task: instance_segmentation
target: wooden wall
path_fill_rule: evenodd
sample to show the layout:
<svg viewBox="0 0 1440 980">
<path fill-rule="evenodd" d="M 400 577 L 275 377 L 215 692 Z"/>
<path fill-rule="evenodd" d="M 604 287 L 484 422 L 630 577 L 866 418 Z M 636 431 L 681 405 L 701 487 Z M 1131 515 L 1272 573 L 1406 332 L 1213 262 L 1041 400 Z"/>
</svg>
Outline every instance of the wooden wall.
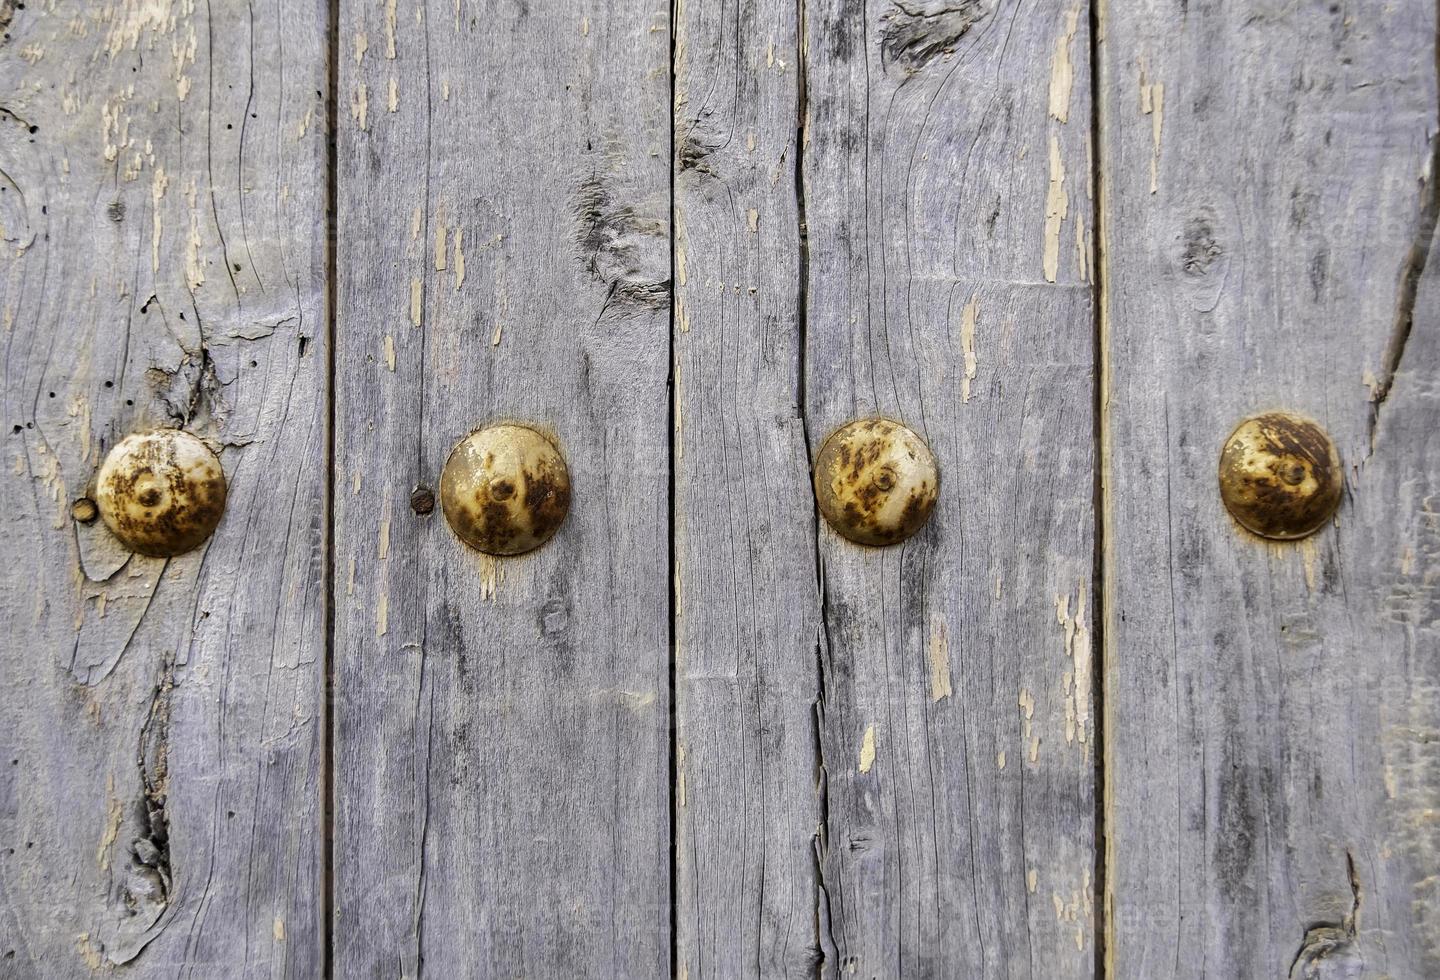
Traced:
<svg viewBox="0 0 1440 980">
<path fill-rule="evenodd" d="M 226 0 L 0 1 L 0 965 L 0 977 L 1127 977 L 1423 977 L 1440 975 L 1440 281 L 1428 262 L 1440 210 L 1435 3 L 1123 1 L 319 0 L 255 5 Z M 563 448 L 575 501 L 556 539 L 528 556 L 493 560 L 468 549 L 411 494 L 434 489 L 453 443 L 494 420 L 532 423 Z M 152 427 L 185 427 L 216 449 L 231 486 L 225 519 L 203 549 L 168 560 L 135 556 L 71 511 L 120 437 Z M 1218 449 L 1236 421 L 1272 408 L 1319 420 L 1343 455 L 1346 492 L 1335 520 L 1302 542 L 1267 543 L 1231 521 L 1216 492 Z M 941 499 L 921 533 L 886 550 L 849 544 L 816 514 L 810 464 L 831 430 L 867 414 L 905 421 L 940 459 Z"/>
</svg>

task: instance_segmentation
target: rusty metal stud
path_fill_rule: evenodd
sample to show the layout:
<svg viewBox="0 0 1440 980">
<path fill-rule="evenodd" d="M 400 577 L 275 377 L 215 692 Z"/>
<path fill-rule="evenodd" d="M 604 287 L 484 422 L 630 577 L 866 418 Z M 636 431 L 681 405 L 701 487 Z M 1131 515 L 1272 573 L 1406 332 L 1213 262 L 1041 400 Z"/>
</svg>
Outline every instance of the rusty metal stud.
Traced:
<svg viewBox="0 0 1440 980">
<path fill-rule="evenodd" d="M 423 516 L 431 514 L 434 510 L 435 498 L 433 491 L 429 488 L 424 486 L 417 486 L 411 493 L 409 499 L 410 507 L 415 514 Z"/>
<path fill-rule="evenodd" d="M 855 543 L 880 546 L 897 543 L 911 537 L 927 521 L 938 495 L 939 475 L 935 457 L 917 433 L 899 423 L 881 418 L 856 420 L 837 430 L 825 441 L 815 465 L 814 486 L 821 514 L 836 531 Z"/>
<path fill-rule="evenodd" d="M 1232 516 L 1247 529 L 1266 538 L 1288 540 L 1303 538 L 1320 528 L 1334 513 L 1342 496 L 1343 476 L 1339 455 L 1331 439 L 1317 423 L 1288 413 L 1272 412 L 1245 419 L 1227 438 L 1219 462 L 1219 482 L 1222 499 Z"/>
<path fill-rule="evenodd" d="M 111 450 L 100 469 L 94 497 L 102 520 L 130 551 L 154 557 L 170 557 L 195 549 L 211 535 L 223 515 L 228 488 L 221 464 L 212 451 L 196 436 L 180 430 L 165 429 L 126 436 Z"/>
<path fill-rule="evenodd" d="M 474 548 L 491 555 L 518 555 L 541 546 L 556 532 L 565 519 L 570 501 L 570 481 L 567 465 L 556 447 L 542 434 L 524 425 L 500 424 L 473 432 L 455 446 L 441 474 L 440 499 L 447 522 L 460 538 Z"/>
</svg>

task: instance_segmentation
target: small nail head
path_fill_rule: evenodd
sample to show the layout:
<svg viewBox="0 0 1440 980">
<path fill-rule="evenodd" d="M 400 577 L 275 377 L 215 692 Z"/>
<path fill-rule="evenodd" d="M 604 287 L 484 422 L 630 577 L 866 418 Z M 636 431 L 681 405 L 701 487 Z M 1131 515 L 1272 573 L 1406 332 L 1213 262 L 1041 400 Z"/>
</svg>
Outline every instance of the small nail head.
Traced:
<svg viewBox="0 0 1440 980">
<path fill-rule="evenodd" d="M 534 429 L 518 424 L 497 424 L 472 433 L 456 445 L 443 469 L 440 484 L 440 500 L 448 524 L 465 543 L 487 554 L 505 556 L 521 554 L 539 547 L 552 537 L 568 514 L 571 493 L 568 467 L 554 444 Z"/>
<path fill-rule="evenodd" d="M 433 512 L 435 503 L 435 497 L 433 492 L 429 487 L 420 486 L 412 490 L 409 500 L 410 507 L 416 515 L 427 515 Z"/>
<path fill-rule="evenodd" d="M 833 433 L 823 445 L 815 464 L 814 487 L 821 513 L 836 532 L 855 543 L 876 546 L 898 543 L 914 535 L 928 520 L 938 495 L 939 479 L 938 465 L 927 445 L 914 431 L 899 423 L 881 417 L 853 421 Z"/>
<path fill-rule="evenodd" d="M 1340 503 L 1343 487 L 1343 473 L 1337 449 L 1323 428 L 1311 420 L 1286 412 L 1267 412 L 1244 420 L 1229 435 L 1220 454 L 1219 485 L 1223 502 L 1232 516 L 1245 528 L 1262 537 L 1278 540 L 1297 540 L 1313 533 L 1331 518 Z"/>
<path fill-rule="evenodd" d="M 153 557 L 172 557 L 192 550 L 208 539 L 222 518 L 228 490 L 219 458 L 197 436 L 180 430 L 164 429 L 126 436 L 107 455 L 96 481 L 95 504 L 104 523 L 130 551 Z"/>
<path fill-rule="evenodd" d="M 88 525 L 94 522 L 98 516 L 98 508 L 94 500 L 89 497 L 81 497 L 72 502 L 71 511 L 73 519 L 79 523 Z"/>
</svg>

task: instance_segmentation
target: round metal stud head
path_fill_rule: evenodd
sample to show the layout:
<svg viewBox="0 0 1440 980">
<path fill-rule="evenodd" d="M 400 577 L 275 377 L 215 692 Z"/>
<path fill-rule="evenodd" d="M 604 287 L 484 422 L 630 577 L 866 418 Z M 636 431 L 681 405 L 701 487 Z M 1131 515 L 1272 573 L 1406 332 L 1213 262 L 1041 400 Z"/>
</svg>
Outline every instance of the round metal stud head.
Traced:
<svg viewBox="0 0 1440 980">
<path fill-rule="evenodd" d="M 126 436 L 109 453 L 99 471 L 94 498 L 103 522 L 129 550 L 147 556 L 170 557 L 192 550 L 208 539 L 223 515 L 228 489 L 222 466 L 213 452 L 196 436 L 180 430 L 164 429 Z"/>
<path fill-rule="evenodd" d="M 426 487 L 418 486 L 411 492 L 409 500 L 412 511 L 418 515 L 430 515 L 434 509 L 435 499 L 433 491 Z"/>
<path fill-rule="evenodd" d="M 499 424 L 472 433 L 456 445 L 443 470 L 440 483 L 441 506 L 451 528 L 467 544 L 489 555 L 506 556 L 526 553 L 544 544 L 558 529 L 567 515 L 571 495 L 568 469 L 561 454 L 545 436 L 523 425 Z"/>
<path fill-rule="evenodd" d="M 1227 438 L 1219 462 L 1219 482 L 1222 499 L 1232 516 L 1247 529 L 1266 538 L 1284 540 L 1303 538 L 1320 528 L 1334 513 L 1342 496 L 1343 476 L 1339 455 L 1328 434 L 1316 423 L 1288 413 L 1272 412 L 1245 419 Z"/>
<path fill-rule="evenodd" d="M 884 418 L 872 418 L 853 421 L 832 434 L 823 445 L 815 466 L 814 484 L 819 507 L 827 522 L 841 535 L 856 543 L 876 546 L 894 544 L 909 538 L 925 524 L 938 496 L 939 474 L 935 458 L 924 442 L 913 430 Z"/>
</svg>

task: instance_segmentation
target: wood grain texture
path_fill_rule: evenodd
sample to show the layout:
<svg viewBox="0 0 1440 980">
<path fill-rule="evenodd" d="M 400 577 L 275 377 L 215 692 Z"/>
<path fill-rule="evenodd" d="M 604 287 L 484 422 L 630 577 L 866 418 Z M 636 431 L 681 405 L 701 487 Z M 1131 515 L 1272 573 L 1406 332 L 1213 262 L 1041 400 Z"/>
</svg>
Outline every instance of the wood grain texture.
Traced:
<svg viewBox="0 0 1440 980">
<path fill-rule="evenodd" d="M 813 976 L 820 957 L 816 852 L 821 817 L 815 737 L 820 625 L 814 510 L 800 400 L 800 224 L 795 182 L 799 91 L 798 8 L 792 5 L 688 2 L 677 7 L 675 155 L 675 514 L 677 787 L 676 792 L 677 971 L 688 978 Z"/>
<path fill-rule="evenodd" d="M 669 972 L 669 219 L 669 18 L 663 3 L 481 3 L 342 3 L 340 91 L 349 107 L 339 131 L 336 503 L 335 976 L 659 976 Z M 537 424 L 560 445 L 570 468 L 574 503 L 557 536 L 533 554 L 494 562 L 462 546 L 438 512 L 417 516 L 407 502 L 417 484 L 435 489 L 450 448 L 471 429 L 501 418 Z"/>
<path fill-rule="evenodd" d="M 1082 977 L 1093 973 L 1094 797 L 1091 638 L 1093 614 L 1093 335 L 1087 138 L 1090 126 L 1087 20 L 1082 6 L 979 2 L 806 3 L 803 196 L 808 229 L 805 406 L 814 451 L 828 433 L 853 418 L 879 413 L 903 421 L 924 436 L 940 461 L 941 495 L 929 525 L 902 546 L 859 548 L 821 527 L 825 636 L 820 744 L 827 787 L 821 886 L 827 975 Z"/>
<path fill-rule="evenodd" d="M 1384 833 L 1395 863 L 1377 888 L 1380 914 L 1373 923 L 1363 890 L 1361 912 L 1353 920 L 1358 937 L 1374 940 L 1382 969 L 1398 977 L 1413 968 L 1419 975 L 1440 975 L 1440 883 L 1433 874 L 1440 860 L 1440 839 L 1434 823 L 1440 802 L 1440 600 L 1440 402 L 1440 263 L 1426 262 L 1415 302 L 1409 340 L 1393 348 L 1391 384 L 1374 429 L 1374 453 L 1365 466 L 1365 495 L 1356 494 L 1356 517 L 1342 528 L 1348 552 L 1362 556 L 1362 561 L 1347 568 L 1367 602 L 1357 612 L 1372 617 L 1383 644 L 1380 687 L 1385 700 L 1381 716 L 1381 776 L 1385 790 Z M 1364 966 L 1375 962 L 1377 956 L 1362 945 L 1357 955 Z M 1307 945 L 1315 952 L 1324 951 L 1318 936 L 1307 934 Z M 1433 228 L 1427 255 L 1440 258 Z M 1354 951 L 1341 964 L 1355 963 Z"/>
<path fill-rule="evenodd" d="M 0 3 L 0 308 L 3 312 L 3 560 L 0 564 L 0 743 L 0 975 L 67 978 L 123 969 L 128 976 L 315 977 L 322 963 L 321 739 L 323 712 L 326 390 L 324 193 L 326 13 L 323 4 Z M 218 451 L 230 485 L 228 509 L 215 535 L 200 550 L 168 560 L 129 556 L 101 525 L 72 521 L 70 502 L 89 493 L 103 454 L 128 432 L 183 425 Z"/>
<path fill-rule="evenodd" d="M 1418 306 L 1412 279 L 1425 266 L 1435 219 L 1436 9 L 1424 0 L 1353 9 L 1339 4 L 1173 5 L 1107 0 L 1101 48 L 1106 383 L 1106 757 L 1108 976 L 1422 977 L 1440 972 L 1435 874 L 1436 725 L 1437 500 L 1434 271 L 1427 270 Z M 1234 525 L 1220 502 L 1215 476 L 1222 442 L 1240 419 L 1264 409 L 1287 409 L 1319 420 L 1339 446 L 1348 486 L 1335 522 L 1301 543 L 1267 543 Z"/>
</svg>

